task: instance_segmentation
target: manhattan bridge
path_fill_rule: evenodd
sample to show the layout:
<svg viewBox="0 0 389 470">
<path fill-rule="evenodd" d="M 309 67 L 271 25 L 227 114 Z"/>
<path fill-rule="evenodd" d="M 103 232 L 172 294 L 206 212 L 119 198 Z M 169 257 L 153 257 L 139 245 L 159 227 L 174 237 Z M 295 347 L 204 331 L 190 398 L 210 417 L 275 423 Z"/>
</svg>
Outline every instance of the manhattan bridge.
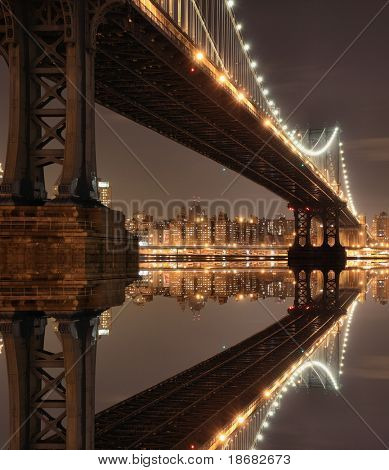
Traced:
<svg viewBox="0 0 389 470">
<path fill-rule="evenodd" d="M 340 329 L 345 314 L 360 292 L 357 286 L 342 285 L 339 276 L 347 255 L 340 241 L 340 230 L 361 230 L 350 189 L 340 127 L 296 131 L 275 102 L 242 34 L 242 26 L 235 14 L 232 0 L 0 0 L 0 52 L 8 65 L 10 81 L 9 136 L 3 177 L 0 187 L 0 257 L 6 265 L 0 279 L 0 327 L 7 357 L 11 415 L 9 448 L 76 449 L 121 445 L 139 448 L 164 446 L 208 448 L 232 447 L 241 420 L 254 419 L 265 426 L 267 413 L 273 409 L 286 382 L 306 374 L 306 359 L 317 365 L 316 350 Z M 121 304 L 128 273 L 128 259 L 136 257 L 136 242 L 129 243 L 123 215 L 100 205 L 98 198 L 95 134 L 96 103 L 155 131 L 211 159 L 271 191 L 288 202 L 295 215 L 295 242 L 289 251 L 289 261 L 294 270 L 296 290 L 293 313 L 277 324 L 223 353 L 97 416 L 95 428 L 94 389 L 97 315 L 109 307 Z M 336 268 L 324 267 L 322 295 L 313 298 L 309 287 L 313 260 L 324 259 Z M 62 350 L 54 353 L 44 349 L 44 336 L 47 317 L 55 317 Z M 62 167 L 56 198 L 48 200 L 44 168 L 56 164 Z M 310 235 L 312 219 L 318 216 L 323 226 L 323 242 L 321 247 L 312 246 Z M 37 280 L 33 268 L 24 271 L 10 259 L 10 246 L 15 259 L 42 267 Z M 44 273 L 41 252 L 56 266 Z M 335 390 L 338 385 L 324 364 L 320 363 L 329 380 Z M 302 352 L 295 343 L 305 344 Z M 235 388 L 243 388 L 237 398 Z M 236 409 L 243 414 L 236 420 Z M 195 422 L 196 432 L 189 432 Z M 258 398 L 258 387 L 264 388 Z M 296 267 L 301 262 L 309 267 Z"/>
</svg>

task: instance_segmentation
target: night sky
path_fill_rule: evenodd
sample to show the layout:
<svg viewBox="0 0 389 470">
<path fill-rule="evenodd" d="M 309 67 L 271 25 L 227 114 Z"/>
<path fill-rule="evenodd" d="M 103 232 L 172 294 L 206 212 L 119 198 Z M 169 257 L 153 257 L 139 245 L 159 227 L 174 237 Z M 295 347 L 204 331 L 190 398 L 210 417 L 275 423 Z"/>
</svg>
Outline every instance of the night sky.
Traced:
<svg viewBox="0 0 389 470">
<path fill-rule="evenodd" d="M 388 90 L 389 76 L 389 5 L 382 12 L 315 89 L 311 94 L 307 94 L 331 67 L 385 4 L 384 0 L 300 0 L 296 1 L 284 0 L 237 0 L 235 10 L 237 17 L 243 23 L 245 40 L 250 43 L 252 56 L 258 61 L 260 73 L 264 75 L 272 97 L 280 106 L 284 116 L 288 115 L 305 96 L 304 102 L 294 113 L 289 128 L 294 123 L 302 128 L 331 126 L 337 123 L 342 127 L 351 185 L 357 210 L 372 217 L 376 212 L 389 209 L 389 193 L 387 186 L 389 171 L 389 94 Z M 219 199 L 234 177 L 233 172 L 225 171 L 217 164 L 191 151 L 102 108 L 98 108 L 97 125 L 97 144 L 99 176 L 112 182 L 115 199 L 125 201 L 156 199 L 164 201 L 175 198 L 187 200 L 195 196 L 203 198 Z M 5 161 L 8 112 L 8 81 L 6 68 L 3 63 L 0 68 L 0 161 Z M 231 201 L 242 198 L 273 200 L 277 197 L 242 177 L 223 196 Z M 132 156 L 133 151 L 160 183 L 156 182 Z M 50 182 L 55 174 L 49 170 Z"/>
</svg>

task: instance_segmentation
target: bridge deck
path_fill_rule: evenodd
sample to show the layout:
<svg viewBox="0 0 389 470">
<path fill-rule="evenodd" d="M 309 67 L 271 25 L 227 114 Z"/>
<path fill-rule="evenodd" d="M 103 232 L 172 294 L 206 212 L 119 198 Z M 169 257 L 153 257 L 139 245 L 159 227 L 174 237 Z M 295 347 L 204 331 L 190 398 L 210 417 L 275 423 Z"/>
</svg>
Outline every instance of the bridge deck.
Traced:
<svg viewBox="0 0 389 470">
<path fill-rule="evenodd" d="M 195 45 L 160 12 L 158 18 L 149 16 L 134 5 L 143 3 L 134 1 L 130 10 L 130 22 L 124 20 L 124 14 L 115 16 L 99 31 L 96 61 L 96 98 L 99 103 L 200 153 L 260 184 L 292 203 L 314 206 L 329 205 L 342 202 L 330 187 L 309 166 L 305 164 L 281 138 L 277 138 L 264 124 L 265 115 L 258 110 L 250 109 L 238 102 L 231 90 L 218 84 L 218 72 L 212 64 L 204 60 L 201 65 L 194 62 Z M 356 225 L 357 221 L 344 205 L 341 214 L 342 225 Z M 156 158 L 165 158 L 162 154 Z"/>
<path fill-rule="evenodd" d="M 341 299 L 342 308 L 331 314 L 326 314 L 320 310 L 315 313 L 284 317 L 281 321 L 225 351 L 153 387 L 98 414 L 96 418 L 96 447 L 102 449 L 188 449 L 193 445 L 197 448 L 203 448 L 244 409 L 260 397 L 262 392 L 283 374 L 293 362 L 300 358 L 304 350 L 308 350 L 334 323 L 343 313 L 344 309 L 356 295 L 354 290 L 342 292 Z"/>
</svg>

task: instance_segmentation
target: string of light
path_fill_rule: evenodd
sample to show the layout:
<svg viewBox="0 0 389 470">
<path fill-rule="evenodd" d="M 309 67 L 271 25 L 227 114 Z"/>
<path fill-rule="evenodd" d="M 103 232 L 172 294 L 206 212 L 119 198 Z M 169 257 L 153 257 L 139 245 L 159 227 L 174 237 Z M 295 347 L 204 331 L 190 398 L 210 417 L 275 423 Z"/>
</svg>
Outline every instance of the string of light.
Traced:
<svg viewBox="0 0 389 470">
<path fill-rule="evenodd" d="M 343 172 L 344 156 L 341 164 L 346 190 L 347 198 L 341 192 L 337 183 L 329 180 L 327 172 L 323 173 L 312 159 L 325 154 L 334 144 L 339 133 L 339 128 L 335 128 L 332 134 L 322 147 L 318 148 L 321 138 L 310 149 L 294 136 L 296 131 L 288 131 L 288 124 L 283 121 L 280 109 L 270 95 L 269 89 L 264 85 L 264 76 L 258 73 L 258 62 L 250 53 L 251 47 L 242 34 L 243 25 L 237 19 L 234 12 L 235 0 L 179 0 L 175 2 L 171 0 L 155 0 L 160 6 L 184 31 L 191 38 L 197 49 L 194 53 L 195 60 L 209 67 L 219 84 L 223 86 L 253 113 L 258 116 L 258 107 L 261 111 L 260 118 L 266 126 L 294 152 L 302 161 L 300 166 L 309 166 L 321 180 L 329 186 L 336 195 L 346 200 L 352 213 L 356 215 L 348 179 L 347 172 Z M 144 0 L 138 0 L 144 3 L 147 9 L 148 2 Z M 262 118 L 264 112 L 266 117 Z"/>
<path fill-rule="evenodd" d="M 295 147 L 306 156 L 311 157 L 317 157 L 326 153 L 333 145 L 339 133 L 339 127 L 336 127 L 331 136 L 327 141 L 326 144 L 319 149 L 315 149 L 324 133 L 312 148 L 305 147 L 295 136 L 295 132 L 286 132 Z M 341 166 L 343 177 L 345 184 L 347 197 L 347 201 L 354 216 L 356 216 L 357 212 L 354 204 L 347 173 L 343 149 L 340 147 Z M 276 108 L 274 101 L 270 99 L 268 90 L 263 88 L 263 76 L 256 76 L 256 81 L 260 86 L 263 94 L 269 105 L 274 110 L 273 114 L 276 121 L 280 124 L 283 122 L 279 108 Z M 232 10 L 234 4 L 234 0 L 226 0 L 227 7 L 229 8 L 229 11 L 235 25 L 240 25 L 237 29 L 237 34 L 241 37 L 241 31 L 242 27 L 240 23 L 237 23 Z M 248 53 L 248 50 L 244 48 L 244 51 L 250 63 L 257 62 L 251 60 Z M 287 131 L 288 127 L 285 123 L 282 127 L 282 131 Z M 243 46 L 245 44 L 243 40 L 241 40 Z"/>
<path fill-rule="evenodd" d="M 315 157 L 319 156 L 325 153 L 330 149 L 334 142 L 339 132 L 339 128 L 337 127 L 336 127 L 333 132 L 331 136 L 327 141 L 325 145 L 318 150 L 310 149 L 307 148 L 303 145 L 296 139 L 292 137 L 292 140 L 298 149 L 308 156 Z"/>
<path fill-rule="evenodd" d="M 345 187 L 347 200 L 350 208 L 354 216 L 356 216 L 357 212 L 355 207 L 351 190 L 350 185 L 347 167 L 344 155 L 344 146 L 342 142 L 339 143 L 340 162 L 342 177 L 344 184 Z"/>
<path fill-rule="evenodd" d="M 329 378 L 335 391 L 339 389 L 339 385 L 334 375 L 329 367 L 325 364 L 316 360 L 309 359 L 298 367 L 287 382 L 273 400 L 270 405 L 261 426 L 259 431 L 256 436 L 256 440 L 261 442 L 264 438 L 264 429 L 269 428 L 269 418 L 273 416 L 277 408 L 279 408 L 283 394 L 287 392 L 290 386 L 295 387 L 296 385 L 296 380 L 297 376 L 302 374 L 306 369 L 311 368 L 318 374 L 315 368 L 321 369 Z M 343 371 L 345 356 L 352 319 L 358 302 L 354 301 L 351 306 L 348 313 L 344 336 L 343 343 L 340 349 L 340 354 L 339 375 L 343 374 Z M 322 383 L 323 383 L 319 375 L 318 376 Z"/>
<path fill-rule="evenodd" d="M 356 307 L 358 303 L 357 301 L 354 301 L 351 306 L 348 314 L 347 319 L 343 341 L 340 350 L 341 355 L 340 360 L 339 370 L 339 374 L 343 374 L 343 370 L 346 351 L 348 343 L 349 335 L 351 324 Z"/>
<path fill-rule="evenodd" d="M 312 356 L 325 341 L 329 336 L 338 334 L 339 325 L 343 326 L 343 320 L 339 320 L 330 330 L 307 351 L 303 354 L 307 359 L 299 361 L 289 369 L 290 374 L 286 380 L 277 381 L 272 389 L 267 389 L 263 392 L 263 396 L 268 399 L 266 407 L 266 413 L 256 437 L 257 442 L 263 440 L 264 436 L 264 429 L 269 427 L 269 419 L 275 414 L 275 409 L 279 407 L 283 396 L 288 391 L 291 386 L 296 387 L 297 377 L 301 375 L 307 368 L 312 368 L 319 378 L 324 387 L 325 385 L 318 373 L 317 369 L 320 368 L 330 380 L 335 391 L 339 389 L 339 385 L 331 369 L 324 363 L 311 358 Z M 341 373 L 350 325 L 353 313 L 358 302 L 354 301 L 348 312 L 348 321 L 346 326 L 345 339 L 343 342 L 341 359 L 339 373 Z M 223 443 L 225 448 L 228 448 L 228 436 L 222 433 L 217 436 L 218 442 Z M 246 421 L 247 416 L 242 414 L 237 417 L 236 422 L 237 426 L 243 425 Z"/>
</svg>

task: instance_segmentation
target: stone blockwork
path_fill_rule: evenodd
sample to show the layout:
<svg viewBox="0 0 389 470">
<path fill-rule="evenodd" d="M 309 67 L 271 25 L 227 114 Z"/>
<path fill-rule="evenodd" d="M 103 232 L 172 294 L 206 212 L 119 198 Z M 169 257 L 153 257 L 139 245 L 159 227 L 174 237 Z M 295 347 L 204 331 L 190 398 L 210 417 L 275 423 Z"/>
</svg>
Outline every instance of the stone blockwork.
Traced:
<svg viewBox="0 0 389 470">
<path fill-rule="evenodd" d="M 47 205 L 43 206 L 0 206 L 0 280 L 26 281 L 30 280 L 71 279 L 124 279 L 132 276 L 137 267 L 138 244 L 136 240 L 130 237 L 124 226 L 124 217 L 122 213 L 103 207 L 84 208 L 73 205 Z"/>
</svg>

